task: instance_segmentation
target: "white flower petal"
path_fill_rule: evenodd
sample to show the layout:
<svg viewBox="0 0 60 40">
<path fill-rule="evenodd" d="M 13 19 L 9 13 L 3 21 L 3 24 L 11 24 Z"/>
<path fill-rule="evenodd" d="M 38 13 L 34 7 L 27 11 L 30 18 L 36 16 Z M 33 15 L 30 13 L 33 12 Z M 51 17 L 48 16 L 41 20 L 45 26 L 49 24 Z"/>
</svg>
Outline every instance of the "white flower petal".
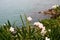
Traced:
<svg viewBox="0 0 60 40">
<path fill-rule="evenodd" d="M 34 24 L 35 26 L 39 26 L 40 22 L 35 22 Z"/>
<path fill-rule="evenodd" d="M 46 34 L 47 31 L 43 30 L 41 32 L 42 35 Z"/>
<path fill-rule="evenodd" d="M 14 28 L 12 27 L 11 26 L 9 30 L 12 32 L 14 32 Z"/>
<path fill-rule="evenodd" d="M 45 35 L 47 31 L 46 30 L 44 26 L 41 31 L 41 35 L 44 36 Z"/>
<path fill-rule="evenodd" d="M 45 40 L 50 40 L 50 38 L 46 37 L 45 36 Z"/>
<path fill-rule="evenodd" d="M 30 21 L 33 19 L 29 16 L 28 18 L 27 16 L 27 20 Z"/>
<path fill-rule="evenodd" d="M 40 27 L 38 28 L 43 28 L 43 24 L 39 22 L 35 22 L 34 25 Z"/>
<path fill-rule="evenodd" d="M 6 26 L 6 24 L 2 24 L 5 26 Z"/>
<path fill-rule="evenodd" d="M 48 29 L 49 33 L 51 30 L 52 29 Z"/>
</svg>

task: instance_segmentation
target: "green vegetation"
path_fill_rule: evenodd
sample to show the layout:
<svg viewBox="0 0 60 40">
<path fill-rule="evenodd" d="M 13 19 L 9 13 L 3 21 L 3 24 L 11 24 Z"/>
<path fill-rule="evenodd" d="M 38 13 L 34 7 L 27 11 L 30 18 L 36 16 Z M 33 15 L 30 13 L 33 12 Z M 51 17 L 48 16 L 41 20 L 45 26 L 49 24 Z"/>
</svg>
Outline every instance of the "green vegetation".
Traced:
<svg viewBox="0 0 60 40">
<path fill-rule="evenodd" d="M 0 25 L 0 40 L 47 40 L 47 36 L 48 38 L 48 40 L 60 40 L 60 16 L 54 19 L 55 18 L 50 19 L 52 18 L 48 19 L 45 19 L 37 22 L 37 24 L 38 22 L 37 26 L 33 24 L 31 24 L 32 17 L 31 19 L 30 16 L 28 21 L 26 15 L 25 17 L 26 21 L 25 19 L 26 24 L 25 25 L 21 15 L 20 16 L 22 22 L 22 26 L 20 27 L 12 25 L 14 26 L 12 26 L 10 22 L 9 21 L 8 19 L 7 23 L 3 24 L 5 25 Z M 43 33 L 44 35 L 41 34 L 41 30 L 43 29 L 39 28 L 40 26 L 38 24 L 44 25 L 43 26 L 45 27 L 44 31 L 47 31 Z M 39 22 L 40 22 L 40 23 L 39 24 Z M 36 24 L 36 23 L 35 22 L 35 24 Z M 43 24 L 41 24 L 41 23 L 42 23 Z M 39 26 L 39 27 L 38 28 L 38 26 Z"/>
</svg>

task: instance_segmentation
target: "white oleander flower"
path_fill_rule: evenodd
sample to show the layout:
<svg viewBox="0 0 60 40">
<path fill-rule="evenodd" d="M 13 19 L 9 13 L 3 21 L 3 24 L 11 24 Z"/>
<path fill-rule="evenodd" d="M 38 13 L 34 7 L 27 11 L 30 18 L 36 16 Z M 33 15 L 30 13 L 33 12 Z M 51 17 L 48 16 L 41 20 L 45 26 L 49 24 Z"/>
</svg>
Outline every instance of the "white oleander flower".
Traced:
<svg viewBox="0 0 60 40">
<path fill-rule="evenodd" d="M 38 22 L 35 22 L 34 25 L 39 27 L 41 30 L 41 35 L 44 36 L 47 31 L 46 30 L 42 23 Z"/>
<path fill-rule="evenodd" d="M 52 6 L 52 8 L 56 8 L 60 6 L 59 5 L 56 5 Z"/>
<path fill-rule="evenodd" d="M 12 32 L 14 32 L 14 28 L 12 27 L 11 26 L 9 30 Z"/>
<path fill-rule="evenodd" d="M 30 21 L 33 19 L 29 16 L 28 18 L 27 16 L 27 20 Z"/>
<path fill-rule="evenodd" d="M 50 40 L 50 38 L 46 37 L 45 36 L 45 40 Z"/>
<path fill-rule="evenodd" d="M 41 35 L 44 36 L 45 35 L 47 31 L 43 29 L 41 31 Z"/>
<path fill-rule="evenodd" d="M 38 28 L 43 28 L 43 24 L 39 22 L 35 22 L 34 25 L 40 27 Z"/>
</svg>

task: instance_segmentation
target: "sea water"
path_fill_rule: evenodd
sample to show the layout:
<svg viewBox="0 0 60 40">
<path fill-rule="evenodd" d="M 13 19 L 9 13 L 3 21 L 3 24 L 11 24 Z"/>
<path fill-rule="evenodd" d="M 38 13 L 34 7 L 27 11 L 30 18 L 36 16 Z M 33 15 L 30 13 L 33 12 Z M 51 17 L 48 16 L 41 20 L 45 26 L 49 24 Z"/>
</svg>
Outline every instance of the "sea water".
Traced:
<svg viewBox="0 0 60 40">
<path fill-rule="evenodd" d="M 26 14 L 28 18 L 28 16 L 30 16 L 34 19 L 32 20 L 33 22 L 38 21 L 39 18 L 40 20 L 43 19 L 47 18 L 49 17 L 43 14 L 38 14 L 39 10 L 40 11 L 46 10 L 50 8 L 54 5 L 56 4 L 60 4 L 59 2 L 60 2 L 59 0 L 0 0 L 0 24 L 4 24 L 7 20 L 11 20 L 9 21 L 13 24 L 15 21 L 17 25 L 18 23 L 20 25 L 21 24 L 20 15 L 22 15 L 24 21 L 24 14 Z"/>
</svg>

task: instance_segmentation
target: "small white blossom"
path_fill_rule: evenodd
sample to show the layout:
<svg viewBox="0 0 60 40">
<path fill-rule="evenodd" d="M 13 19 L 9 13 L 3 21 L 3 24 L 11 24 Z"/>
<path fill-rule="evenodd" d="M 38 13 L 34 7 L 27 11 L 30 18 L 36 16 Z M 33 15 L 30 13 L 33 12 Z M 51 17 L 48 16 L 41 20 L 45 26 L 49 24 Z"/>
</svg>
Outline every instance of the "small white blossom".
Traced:
<svg viewBox="0 0 60 40">
<path fill-rule="evenodd" d="M 48 29 L 49 33 L 51 30 L 52 29 Z"/>
<path fill-rule="evenodd" d="M 40 27 L 38 28 L 43 28 L 43 24 L 39 22 L 35 22 L 34 25 Z"/>
<path fill-rule="evenodd" d="M 45 40 L 50 40 L 50 38 L 46 37 L 45 36 Z"/>
<path fill-rule="evenodd" d="M 5 26 L 6 26 L 6 24 L 2 24 Z"/>
<path fill-rule="evenodd" d="M 56 8 L 60 6 L 59 5 L 56 5 L 52 6 L 52 8 Z"/>
<path fill-rule="evenodd" d="M 11 26 L 9 30 L 12 32 L 14 32 L 14 28 L 12 27 Z"/>
<path fill-rule="evenodd" d="M 33 19 L 29 16 L 28 18 L 27 16 L 27 20 L 30 21 Z"/>
</svg>

